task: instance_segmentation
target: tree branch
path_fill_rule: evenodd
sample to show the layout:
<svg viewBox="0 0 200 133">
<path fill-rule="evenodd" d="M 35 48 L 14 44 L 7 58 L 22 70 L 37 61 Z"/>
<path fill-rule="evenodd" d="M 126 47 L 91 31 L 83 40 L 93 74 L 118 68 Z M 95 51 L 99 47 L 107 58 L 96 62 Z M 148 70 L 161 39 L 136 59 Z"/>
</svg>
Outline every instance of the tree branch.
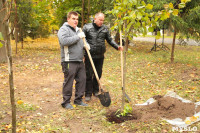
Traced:
<svg viewBox="0 0 200 133">
<path fill-rule="evenodd" d="M 0 40 L 0 42 L 4 44 L 5 46 L 6 41 L 2 40 Z"/>
<path fill-rule="evenodd" d="M 11 0 L 10 5 L 7 16 L 6 15 L 3 21 L 4 24 L 7 20 L 8 22 L 9 17 L 10 18 L 12 6 L 13 0 Z M 6 3 L 5 2 L 5 4 L 6 4 Z"/>
</svg>

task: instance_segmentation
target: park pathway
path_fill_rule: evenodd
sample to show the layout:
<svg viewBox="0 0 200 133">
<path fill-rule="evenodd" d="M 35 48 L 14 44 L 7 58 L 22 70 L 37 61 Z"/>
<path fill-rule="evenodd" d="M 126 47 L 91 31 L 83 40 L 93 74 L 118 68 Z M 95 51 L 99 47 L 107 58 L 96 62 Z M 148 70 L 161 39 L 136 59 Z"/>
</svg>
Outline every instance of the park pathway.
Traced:
<svg viewBox="0 0 200 133">
<path fill-rule="evenodd" d="M 151 42 L 155 42 L 155 39 L 154 37 L 133 37 L 133 41 L 142 41 Z M 200 46 L 200 42 L 197 43 L 195 40 L 191 39 L 187 40 L 188 39 L 183 40 L 187 43 L 186 44 L 193 46 Z M 165 38 L 164 40 L 164 44 L 172 44 L 173 38 Z M 159 45 L 160 44 L 162 43 L 162 38 L 158 39 L 156 41 Z M 176 44 L 179 44 L 179 40 L 177 38 L 176 40 Z"/>
</svg>

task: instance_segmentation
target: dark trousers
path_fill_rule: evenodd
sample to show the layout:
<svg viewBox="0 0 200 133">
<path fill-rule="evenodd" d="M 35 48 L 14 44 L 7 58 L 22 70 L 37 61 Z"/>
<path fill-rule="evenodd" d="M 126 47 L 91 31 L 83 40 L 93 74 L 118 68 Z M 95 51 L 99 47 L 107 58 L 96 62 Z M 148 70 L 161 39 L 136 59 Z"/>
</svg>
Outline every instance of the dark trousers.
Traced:
<svg viewBox="0 0 200 133">
<path fill-rule="evenodd" d="M 85 58 L 86 77 L 86 88 L 85 95 L 86 97 L 90 97 L 97 92 L 99 92 L 99 86 L 97 81 L 92 67 L 89 59 L 87 55 Z M 97 73 L 99 77 L 99 79 L 101 78 L 102 74 L 102 70 L 103 66 L 104 58 L 97 58 L 99 59 L 93 58 L 93 60 Z"/>
<path fill-rule="evenodd" d="M 80 103 L 82 100 L 83 95 L 84 95 L 86 83 L 86 76 L 85 67 L 83 62 L 69 62 L 71 63 L 66 62 L 62 62 L 61 64 L 62 66 L 62 70 L 64 74 L 63 91 L 62 90 L 63 96 L 63 101 L 61 105 L 64 107 L 65 107 L 67 103 L 70 103 L 70 101 L 72 94 L 73 81 L 75 80 L 76 81 L 75 88 L 75 96 L 74 103 Z"/>
</svg>

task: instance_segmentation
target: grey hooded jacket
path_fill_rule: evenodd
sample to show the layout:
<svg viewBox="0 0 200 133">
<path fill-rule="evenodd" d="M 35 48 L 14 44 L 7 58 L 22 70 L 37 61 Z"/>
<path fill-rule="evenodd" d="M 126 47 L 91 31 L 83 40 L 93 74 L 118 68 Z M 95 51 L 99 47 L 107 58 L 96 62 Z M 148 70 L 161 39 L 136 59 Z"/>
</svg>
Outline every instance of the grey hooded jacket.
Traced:
<svg viewBox="0 0 200 133">
<path fill-rule="evenodd" d="M 66 22 L 61 26 L 61 27 L 58 32 L 58 37 L 61 50 L 61 62 L 81 62 L 83 61 L 84 51 L 84 44 L 82 39 L 78 36 L 79 30 L 79 28 L 76 28 L 76 30 L 72 27 Z"/>
</svg>

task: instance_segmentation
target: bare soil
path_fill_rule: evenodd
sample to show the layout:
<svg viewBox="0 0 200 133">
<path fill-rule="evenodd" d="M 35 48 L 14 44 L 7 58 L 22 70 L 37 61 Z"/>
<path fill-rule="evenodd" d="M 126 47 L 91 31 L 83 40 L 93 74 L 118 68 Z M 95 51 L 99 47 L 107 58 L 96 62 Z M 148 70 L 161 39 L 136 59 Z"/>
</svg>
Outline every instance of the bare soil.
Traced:
<svg viewBox="0 0 200 133">
<path fill-rule="evenodd" d="M 107 117 L 108 121 L 112 122 L 119 123 L 129 120 L 133 120 L 134 122 L 143 121 L 149 121 L 153 119 L 158 119 L 162 118 L 171 119 L 180 118 L 184 120 L 185 120 L 186 117 L 192 117 L 195 113 L 200 111 L 200 107 L 196 108 L 194 103 L 185 103 L 180 100 L 179 99 L 167 96 L 165 97 L 159 95 L 152 97 L 157 101 L 153 103 L 148 105 L 136 106 L 133 107 L 133 112 L 129 114 L 126 116 L 116 116 L 120 113 L 115 113 L 118 111 L 114 109 L 109 111 L 106 117 Z"/>
</svg>

